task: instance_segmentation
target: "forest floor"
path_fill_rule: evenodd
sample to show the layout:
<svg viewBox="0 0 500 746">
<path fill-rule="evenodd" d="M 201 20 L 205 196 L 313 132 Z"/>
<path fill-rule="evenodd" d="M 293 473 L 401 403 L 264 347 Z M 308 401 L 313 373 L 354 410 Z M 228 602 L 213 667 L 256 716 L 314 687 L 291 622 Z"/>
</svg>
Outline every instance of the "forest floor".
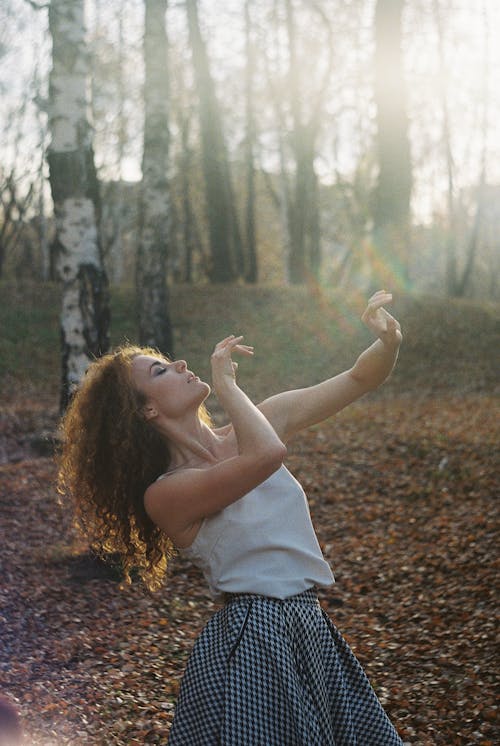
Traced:
<svg viewBox="0 0 500 746">
<path fill-rule="evenodd" d="M 399 370 L 380 393 L 372 394 L 332 419 L 297 436 L 289 449 L 287 465 L 304 486 L 322 548 L 337 575 L 334 587 L 320 591 L 320 601 L 359 657 L 381 700 L 405 742 L 414 746 L 493 746 L 500 741 L 496 695 L 499 670 L 497 628 L 499 450 L 498 386 L 498 309 L 415 300 L 400 303 L 405 339 Z M 194 640 L 216 607 L 208 596 L 199 573 L 179 557 L 174 559 L 165 589 L 150 596 L 136 583 L 124 588 L 114 573 L 89 561 L 85 546 L 73 531 L 70 512 L 60 505 L 54 489 L 55 464 L 43 451 L 57 419 L 52 363 L 58 330 L 48 333 L 45 352 L 22 344 L 42 314 L 33 299 L 33 316 L 25 309 L 26 332 L 16 347 L 11 326 L 3 322 L 0 351 L 7 351 L 1 376 L 0 462 L 0 690 L 19 709 L 29 746 L 130 746 L 166 743 L 182 672 Z M 257 376 L 241 371 L 253 396 L 267 395 L 266 385 L 286 367 L 293 386 L 300 384 L 304 366 L 315 381 L 325 368 L 311 370 L 313 352 L 321 359 L 333 316 L 343 335 L 338 348 L 356 349 L 361 337 L 350 333 L 348 312 L 314 299 L 315 317 L 307 309 L 295 311 L 296 297 L 283 309 L 283 294 L 271 312 L 259 293 L 254 316 L 222 299 L 232 322 L 254 328 L 256 313 L 272 318 L 272 337 Z M 192 294 L 189 315 L 181 302 L 175 306 L 179 320 L 186 319 L 184 340 L 194 356 L 202 342 L 191 333 L 204 309 L 202 294 Z M 284 358 L 292 332 L 296 335 L 295 349 Z M 254 334 L 266 351 L 264 333 L 255 327 Z M 336 355 L 336 367 L 345 363 Z"/>
</svg>

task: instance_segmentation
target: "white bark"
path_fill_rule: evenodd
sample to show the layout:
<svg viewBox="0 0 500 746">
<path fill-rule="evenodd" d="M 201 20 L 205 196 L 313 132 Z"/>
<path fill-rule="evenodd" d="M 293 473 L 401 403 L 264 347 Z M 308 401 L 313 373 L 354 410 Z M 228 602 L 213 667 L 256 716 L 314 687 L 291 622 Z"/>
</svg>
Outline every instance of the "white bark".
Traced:
<svg viewBox="0 0 500 746">
<path fill-rule="evenodd" d="M 85 43 L 83 0 L 51 0 L 49 22 L 53 43 L 53 65 L 50 77 L 49 119 L 51 138 L 48 156 L 55 217 L 58 273 L 63 283 L 61 316 L 63 388 L 61 402 L 64 407 L 93 357 L 105 351 L 107 344 L 108 311 L 107 306 L 107 283 L 103 267 L 97 227 L 97 182 L 94 169 L 89 118 L 90 106 L 89 59 Z"/>
<path fill-rule="evenodd" d="M 71 282 L 76 279 L 81 264 L 93 265 L 98 269 L 100 265 L 97 230 L 94 203 L 89 199 L 79 199 L 69 198 L 64 200 L 63 207 L 59 214 L 57 223 L 58 231 L 58 238 L 62 248 L 58 266 L 59 272 L 64 282 Z"/>
<path fill-rule="evenodd" d="M 61 327 L 65 344 L 68 348 L 67 371 L 67 380 L 69 391 L 71 394 L 82 378 L 90 362 L 85 337 L 87 320 L 84 308 L 81 302 L 81 293 L 79 273 L 82 265 L 93 266 L 96 272 L 100 270 L 100 265 L 94 205 L 90 199 L 77 200 L 72 198 L 64 200 L 64 205 L 57 217 L 58 236 L 60 244 L 60 251 L 58 259 L 58 272 L 63 281 L 63 291 L 61 317 Z"/>
<path fill-rule="evenodd" d="M 66 283 L 62 301 L 61 328 L 65 342 L 69 350 L 66 365 L 66 373 L 68 390 L 71 395 L 74 391 L 83 377 L 89 365 L 89 358 L 81 343 L 84 330 L 84 320 L 80 303 L 80 289 L 78 283 Z"/>
<path fill-rule="evenodd" d="M 53 40 L 53 66 L 50 82 L 52 88 L 50 101 L 49 116 L 52 139 L 52 149 L 58 152 L 66 152 L 75 150 L 78 144 L 78 133 L 88 130 L 88 123 L 90 116 L 90 75 L 89 57 L 86 47 L 85 36 L 83 0 L 51 0 L 51 10 L 53 21 L 51 25 L 56 36 Z"/>
</svg>

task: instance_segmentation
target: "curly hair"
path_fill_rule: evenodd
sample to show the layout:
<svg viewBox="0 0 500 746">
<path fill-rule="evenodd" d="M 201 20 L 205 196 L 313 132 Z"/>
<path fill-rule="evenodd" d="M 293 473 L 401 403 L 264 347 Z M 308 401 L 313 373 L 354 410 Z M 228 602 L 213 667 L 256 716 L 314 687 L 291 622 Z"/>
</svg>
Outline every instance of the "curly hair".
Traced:
<svg viewBox="0 0 500 746">
<path fill-rule="evenodd" d="M 126 345 L 92 363 L 61 420 L 61 447 L 58 457 L 58 490 L 61 495 L 69 494 L 74 501 L 76 525 L 88 539 L 92 549 L 102 558 L 114 552 L 120 556 L 126 582 L 131 583 L 130 572 L 135 569 L 149 590 L 154 591 L 161 586 L 169 560 L 173 554 L 173 543 L 151 520 L 145 511 L 143 496 L 147 487 L 169 468 L 170 456 L 166 441 L 144 418 L 141 411 L 146 397 L 134 386 L 131 375 L 131 363 L 137 355 L 152 355 L 170 361 L 156 349 Z M 199 410 L 200 419 L 210 425 L 208 413 L 202 404 Z"/>
</svg>

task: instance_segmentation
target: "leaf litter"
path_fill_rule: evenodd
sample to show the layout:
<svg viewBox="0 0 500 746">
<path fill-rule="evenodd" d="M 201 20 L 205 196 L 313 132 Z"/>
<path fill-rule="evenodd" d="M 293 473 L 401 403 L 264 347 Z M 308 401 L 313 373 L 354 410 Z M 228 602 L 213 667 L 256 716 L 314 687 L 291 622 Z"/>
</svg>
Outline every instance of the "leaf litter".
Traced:
<svg viewBox="0 0 500 746">
<path fill-rule="evenodd" d="M 420 746 L 495 745 L 499 740 L 495 688 L 498 684 L 496 593 L 498 585 L 498 422 L 496 400 L 488 395 L 410 396 L 367 398 L 330 421 L 299 435 L 290 447 L 287 465 L 304 485 L 322 548 L 335 571 L 336 585 L 319 591 L 320 602 L 352 646 L 405 743 Z M 166 743 L 181 678 L 193 642 L 217 606 L 210 600 L 199 572 L 178 556 L 172 564 L 165 590 L 150 596 L 137 582 L 123 589 L 115 570 L 96 564 L 72 528 L 70 511 L 59 506 L 54 487 L 55 468 L 52 459 L 29 457 L 0 466 L 1 565 L 0 610 L 0 684 L 2 693 L 19 709 L 28 742 L 34 746 L 129 746 Z"/>
</svg>

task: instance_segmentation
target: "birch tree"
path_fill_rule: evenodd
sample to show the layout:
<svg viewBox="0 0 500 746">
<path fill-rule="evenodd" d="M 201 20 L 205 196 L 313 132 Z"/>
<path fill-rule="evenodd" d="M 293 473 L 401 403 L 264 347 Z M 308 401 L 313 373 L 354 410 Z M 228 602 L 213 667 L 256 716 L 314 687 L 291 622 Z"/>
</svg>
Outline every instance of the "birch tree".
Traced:
<svg viewBox="0 0 500 746">
<path fill-rule="evenodd" d="M 85 39 L 83 0 L 51 0 L 49 8 L 49 27 L 52 40 L 52 66 L 49 83 L 49 124 L 51 135 L 51 143 L 48 149 L 48 160 L 56 230 L 55 244 L 58 274 L 62 283 L 61 340 L 62 385 L 61 390 L 61 408 L 65 407 L 93 357 L 105 352 L 109 345 L 109 302 L 107 278 L 103 267 L 101 247 L 97 228 L 99 220 L 99 194 L 93 154 L 91 129 L 88 117 L 89 103 L 89 59 Z"/>
<path fill-rule="evenodd" d="M 136 276 L 138 297 L 139 321 L 139 339 L 141 344 L 157 347 L 164 353 L 173 354 L 172 330 L 168 312 L 168 296 L 166 276 L 169 229 L 170 200 L 167 175 L 169 142 L 168 113 L 167 43 L 165 13 L 167 4 L 166 0 L 145 0 L 144 58 L 145 64 L 144 103 L 145 109 L 144 138 L 142 169 L 142 187 L 140 213 L 140 235 Z"/>
</svg>

